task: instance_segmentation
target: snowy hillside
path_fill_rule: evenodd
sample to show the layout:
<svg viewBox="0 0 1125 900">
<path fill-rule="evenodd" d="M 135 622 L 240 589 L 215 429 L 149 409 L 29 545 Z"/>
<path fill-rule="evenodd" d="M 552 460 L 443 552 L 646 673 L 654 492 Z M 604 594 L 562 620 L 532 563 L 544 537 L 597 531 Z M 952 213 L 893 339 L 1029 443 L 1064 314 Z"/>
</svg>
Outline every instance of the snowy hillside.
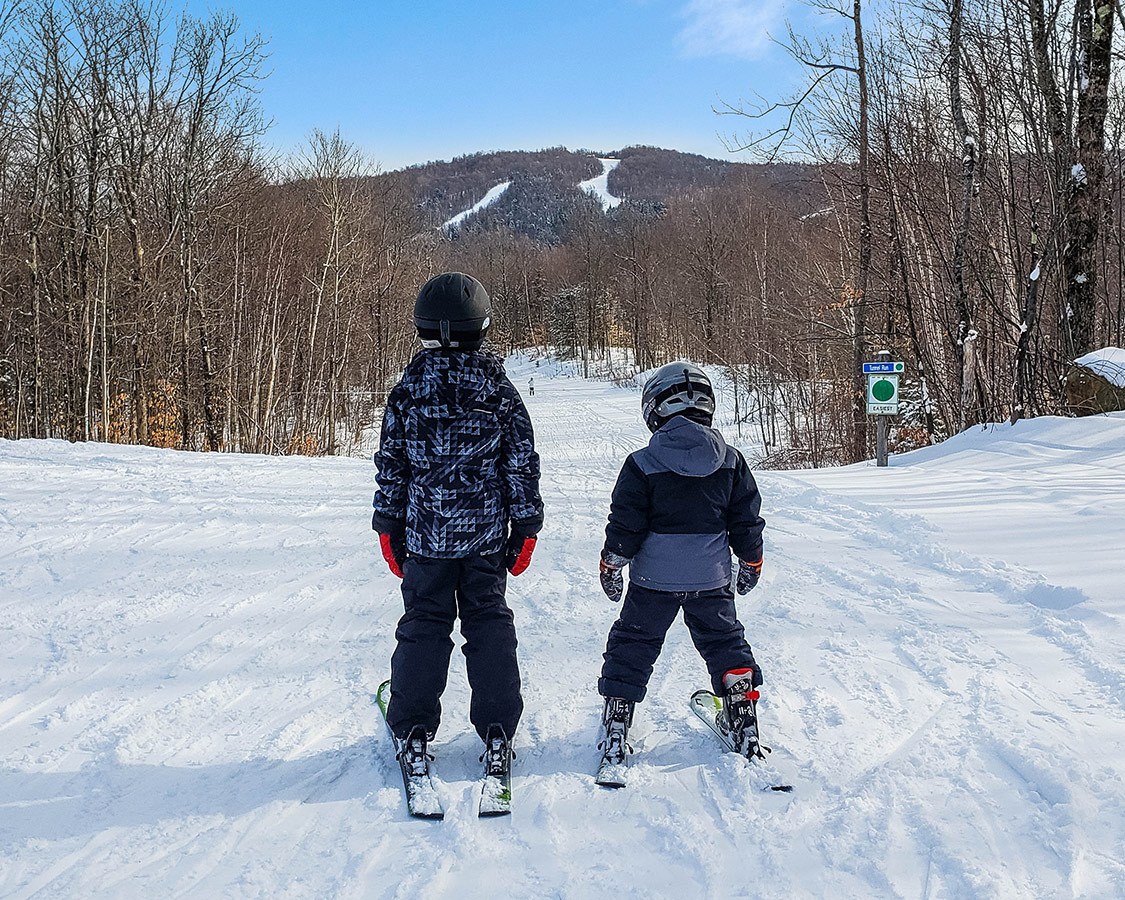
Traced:
<svg viewBox="0 0 1125 900">
<path fill-rule="evenodd" d="M 620 204 L 622 199 L 609 193 L 607 185 L 609 173 L 620 164 L 620 160 L 598 158 L 603 170 L 601 174 L 578 183 L 578 189 L 595 197 L 604 212 Z M 487 208 L 500 199 L 512 184 L 512 180 L 507 180 L 490 187 L 481 199 L 468 208 L 461 211 L 444 222 L 440 227 L 445 232 L 455 231 L 468 219 Z"/>
<path fill-rule="evenodd" d="M 603 212 L 621 204 L 622 198 L 612 195 L 608 189 L 608 176 L 621 163 L 618 159 L 598 158 L 603 168 L 602 174 L 590 179 L 579 183 L 578 188 L 594 195 L 601 203 Z"/>
<path fill-rule="evenodd" d="M 457 227 L 466 219 L 492 204 L 510 187 L 511 181 L 504 181 L 490 188 L 485 194 L 483 198 L 467 209 L 460 212 L 441 225 L 442 230 L 448 231 Z"/>
<path fill-rule="evenodd" d="M 0 897 L 399 897 L 1119 897 L 1125 895 L 1125 566 L 1125 416 L 1047 419 L 969 432 L 941 446 L 893 459 L 891 467 L 759 474 L 767 526 L 763 583 L 738 605 L 765 676 L 762 738 L 776 749 L 769 764 L 798 785 L 794 795 L 763 793 L 766 773 L 726 754 L 686 710 L 687 696 L 707 678 L 681 622 L 674 626 L 636 722 L 630 785 L 618 792 L 595 788 L 596 677 L 614 608 L 597 589 L 596 562 L 610 489 L 623 457 L 646 439 L 635 392 L 518 359 L 509 368 L 529 403 L 543 460 L 547 524 L 531 568 L 508 589 L 519 631 L 527 710 L 516 744 L 516 811 L 509 819 L 476 818 L 478 740 L 468 727 L 463 659 L 455 654 L 435 766 L 448 813 L 443 823 L 407 819 L 397 770 L 371 697 L 386 671 L 401 600 L 368 529 L 373 467 L 368 461 L 206 455 L 92 444 L 0 441 Z"/>
</svg>

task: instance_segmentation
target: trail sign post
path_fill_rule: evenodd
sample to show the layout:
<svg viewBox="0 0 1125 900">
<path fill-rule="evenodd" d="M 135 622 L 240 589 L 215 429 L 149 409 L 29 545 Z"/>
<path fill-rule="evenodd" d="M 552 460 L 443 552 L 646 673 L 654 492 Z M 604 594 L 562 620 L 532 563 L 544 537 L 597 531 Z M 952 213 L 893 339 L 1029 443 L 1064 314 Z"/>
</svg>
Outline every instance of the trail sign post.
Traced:
<svg viewBox="0 0 1125 900">
<path fill-rule="evenodd" d="M 887 416 L 897 415 L 899 411 L 899 379 L 904 370 L 904 363 L 890 360 L 890 351 L 879 351 L 879 361 L 863 363 L 863 372 L 866 376 L 867 384 L 866 401 L 868 414 L 876 416 L 877 458 L 877 466 L 887 466 Z"/>
</svg>

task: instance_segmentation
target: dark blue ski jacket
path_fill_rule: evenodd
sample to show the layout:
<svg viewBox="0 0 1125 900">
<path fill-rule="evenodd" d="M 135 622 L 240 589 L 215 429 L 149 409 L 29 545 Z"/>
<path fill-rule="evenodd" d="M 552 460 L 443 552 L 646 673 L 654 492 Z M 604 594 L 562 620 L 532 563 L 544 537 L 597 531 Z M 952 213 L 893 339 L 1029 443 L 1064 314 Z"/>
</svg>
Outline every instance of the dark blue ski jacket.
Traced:
<svg viewBox="0 0 1125 900">
<path fill-rule="evenodd" d="M 731 550 L 741 559 L 755 561 L 762 559 L 762 534 L 765 522 L 760 516 L 761 497 L 750 469 L 740 451 L 727 446 L 719 431 L 676 415 L 653 434 L 647 447 L 630 454 L 623 466 L 612 495 L 604 549 L 630 561 L 629 581 L 654 591 L 691 592 L 710 590 L 729 584 L 732 576 Z"/>
<path fill-rule="evenodd" d="M 500 358 L 483 351 L 421 350 L 408 364 L 399 383 L 390 392 L 383 418 L 380 447 L 375 456 L 378 489 L 374 496 L 373 528 L 384 533 L 404 532 L 409 553 L 436 558 L 459 558 L 503 550 L 509 523 L 526 537 L 540 531 L 544 508 L 539 493 L 540 463 L 534 448 L 532 424 L 521 398 L 505 373 Z"/>
</svg>

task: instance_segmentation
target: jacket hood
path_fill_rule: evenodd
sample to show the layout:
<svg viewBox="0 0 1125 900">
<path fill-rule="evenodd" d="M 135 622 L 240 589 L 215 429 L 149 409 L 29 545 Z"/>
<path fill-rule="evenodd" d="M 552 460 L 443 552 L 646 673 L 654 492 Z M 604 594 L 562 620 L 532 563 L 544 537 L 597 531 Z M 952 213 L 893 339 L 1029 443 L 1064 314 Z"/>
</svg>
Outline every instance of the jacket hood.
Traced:
<svg viewBox="0 0 1125 900">
<path fill-rule="evenodd" d="M 721 434 L 716 429 L 699 424 L 683 416 L 674 416 L 653 434 L 648 445 L 650 453 L 658 462 L 677 474 L 695 477 L 705 477 L 717 471 L 725 459 L 727 446 Z"/>
<path fill-rule="evenodd" d="M 470 350 L 422 350 L 415 355 L 405 369 L 401 383 L 418 406 L 446 406 L 456 409 L 463 409 L 479 402 L 486 402 L 495 395 L 506 377 L 501 359 L 490 353 Z"/>
</svg>

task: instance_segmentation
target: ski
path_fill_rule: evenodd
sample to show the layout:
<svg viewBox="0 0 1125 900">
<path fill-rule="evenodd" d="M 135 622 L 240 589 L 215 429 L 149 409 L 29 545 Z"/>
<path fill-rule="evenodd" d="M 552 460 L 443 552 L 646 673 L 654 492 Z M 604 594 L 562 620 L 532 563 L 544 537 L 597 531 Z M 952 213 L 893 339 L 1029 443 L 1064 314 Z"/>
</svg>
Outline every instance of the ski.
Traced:
<svg viewBox="0 0 1125 900">
<path fill-rule="evenodd" d="M 690 706 L 693 713 L 704 722 L 723 745 L 726 750 L 753 760 L 765 758 L 763 751 L 770 752 L 770 748 L 762 746 L 757 740 L 757 727 L 756 718 L 752 725 L 754 732 L 753 750 L 747 753 L 737 747 L 732 733 L 723 727 L 722 721 L 723 707 L 722 698 L 707 690 L 703 689 L 693 692 L 690 701 Z M 767 786 L 764 790 L 789 793 L 794 791 L 791 784 L 779 783 Z"/>
<path fill-rule="evenodd" d="M 485 751 L 479 759 L 485 766 L 478 812 L 479 817 L 495 817 L 509 815 L 512 810 L 511 770 L 512 751 L 502 728 L 494 726 L 489 732 L 486 741 Z"/>
<path fill-rule="evenodd" d="M 387 723 L 403 779 L 408 811 L 412 817 L 439 820 L 444 818 L 444 811 L 429 769 L 429 759 L 424 742 L 411 742 L 409 738 L 403 742 L 392 733 Z M 379 686 L 376 696 L 376 701 L 385 722 L 390 694 L 390 681 L 386 680 Z"/>
<path fill-rule="evenodd" d="M 486 775 L 483 780 L 478 813 L 479 817 L 495 817 L 509 815 L 512 810 L 511 782 L 509 774 L 501 777 Z"/>
<path fill-rule="evenodd" d="M 626 786 L 627 757 L 623 756 L 618 760 L 614 760 L 607 754 L 603 754 L 598 769 L 595 781 L 598 785 L 609 788 L 622 788 Z"/>
</svg>

